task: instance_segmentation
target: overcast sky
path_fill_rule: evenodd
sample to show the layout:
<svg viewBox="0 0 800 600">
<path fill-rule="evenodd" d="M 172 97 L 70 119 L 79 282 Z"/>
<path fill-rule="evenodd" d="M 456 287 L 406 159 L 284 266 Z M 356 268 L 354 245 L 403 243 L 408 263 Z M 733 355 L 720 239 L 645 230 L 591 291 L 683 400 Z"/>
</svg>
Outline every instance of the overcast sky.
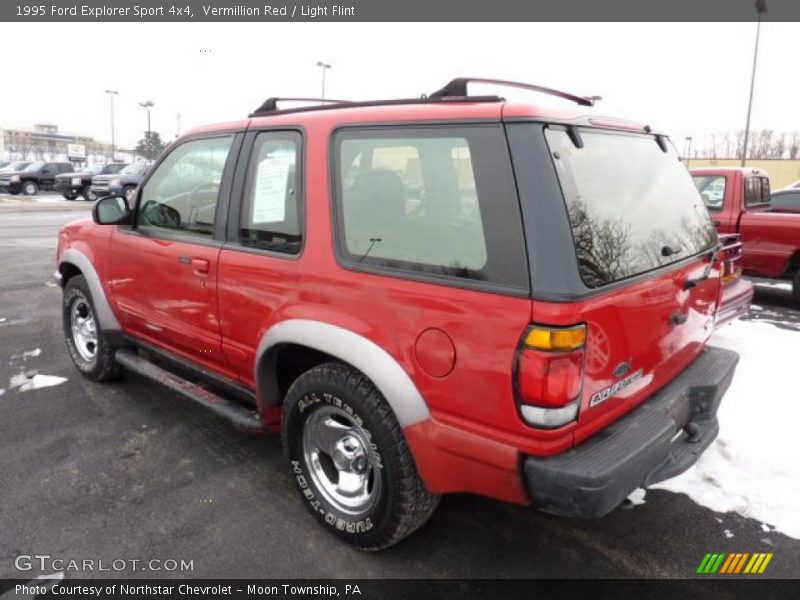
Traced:
<svg viewBox="0 0 800 600">
<path fill-rule="evenodd" d="M 153 100 L 152 125 L 166 140 L 175 137 L 178 113 L 182 114 L 181 131 L 200 124 L 242 118 L 270 95 L 320 95 L 321 73 L 315 62 L 321 59 L 333 65 L 327 76 L 326 96 L 335 98 L 370 99 L 414 96 L 437 89 L 452 77 L 469 75 L 526 81 L 585 95 L 602 95 L 598 113 L 642 121 L 669 133 L 680 151 L 686 137 L 744 128 L 756 27 L 754 23 L 652 24 L 571 24 L 235 23 L 121 23 L 78 23 L 44 24 L 0 23 L 0 54 L 3 58 L 3 84 L 0 90 L 0 127 L 31 127 L 38 122 L 55 123 L 64 131 L 110 140 L 109 100 L 105 88 L 119 89 L 115 99 L 117 144 L 128 147 L 141 137 L 147 121 L 140 101 Z M 800 24 L 764 23 L 762 28 L 752 127 L 800 132 L 800 80 L 795 71 L 800 43 Z"/>
</svg>

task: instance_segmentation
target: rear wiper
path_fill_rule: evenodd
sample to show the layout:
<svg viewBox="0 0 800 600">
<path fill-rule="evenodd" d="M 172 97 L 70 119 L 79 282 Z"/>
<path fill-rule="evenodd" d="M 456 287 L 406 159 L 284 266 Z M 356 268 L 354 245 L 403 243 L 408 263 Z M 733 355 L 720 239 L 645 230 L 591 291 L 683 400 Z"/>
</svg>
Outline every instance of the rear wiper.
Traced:
<svg viewBox="0 0 800 600">
<path fill-rule="evenodd" d="M 687 279 L 683 286 L 683 290 L 689 290 L 708 278 L 720 252 L 723 248 L 723 244 L 719 242 L 711 248 L 703 253 L 703 255 L 710 254 L 710 260 L 708 264 L 705 268 L 701 276 L 693 279 Z"/>
<path fill-rule="evenodd" d="M 669 245 L 664 245 L 661 249 L 661 253 L 662 257 L 668 257 L 682 252 L 682 248 L 675 248 Z"/>
</svg>

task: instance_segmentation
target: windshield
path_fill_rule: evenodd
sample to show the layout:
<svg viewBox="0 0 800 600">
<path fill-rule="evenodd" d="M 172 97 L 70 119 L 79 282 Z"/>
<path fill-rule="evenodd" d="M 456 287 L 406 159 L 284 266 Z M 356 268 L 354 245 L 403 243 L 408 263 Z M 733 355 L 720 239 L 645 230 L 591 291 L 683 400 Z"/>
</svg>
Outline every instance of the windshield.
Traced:
<svg viewBox="0 0 800 600">
<path fill-rule="evenodd" d="M 663 151 L 653 136 L 581 130 L 583 148 L 577 148 L 565 131 L 550 129 L 547 135 L 565 197 L 582 279 L 587 286 L 597 287 L 645 272 L 686 258 L 712 247 L 718 238 L 712 222 L 692 179 L 671 144 Z"/>
<path fill-rule="evenodd" d="M 83 171 L 85 173 L 94 175 L 102 172 L 104 167 L 102 164 L 94 164 L 86 167 Z"/>
<path fill-rule="evenodd" d="M 25 169 L 29 163 L 27 162 L 17 161 L 19 162 L 14 162 L 10 163 L 1 169 L 0 170 L 6 172 L 19 171 Z"/>
<path fill-rule="evenodd" d="M 39 162 L 35 162 L 30 164 L 30 165 L 23 170 L 26 172 L 31 172 L 40 170 L 44 165 L 45 163 L 40 161 Z"/>
<path fill-rule="evenodd" d="M 137 164 L 132 164 L 124 168 L 119 174 L 137 174 L 143 172 L 147 167 L 146 163 L 135 163 Z"/>
</svg>

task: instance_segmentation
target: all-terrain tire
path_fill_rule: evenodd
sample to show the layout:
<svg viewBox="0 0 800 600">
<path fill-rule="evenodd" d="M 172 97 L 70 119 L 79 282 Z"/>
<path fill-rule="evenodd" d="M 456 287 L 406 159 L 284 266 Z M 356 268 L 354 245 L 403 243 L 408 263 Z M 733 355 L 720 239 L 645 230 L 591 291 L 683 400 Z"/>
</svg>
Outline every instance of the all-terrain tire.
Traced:
<svg viewBox="0 0 800 600">
<path fill-rule="evenodd" d="M 364 550 L 379 550 L 395 544 L 415 531 L 431 516 L 441 497 L 428 491 L 421 480 L 399 424 L 388 402 L 368 378 L 352 367 L 336 360 L 316 366 L 299 376 L 290 387 L 286 395 L 282 428 L 282 442 L 294 477 L 305 505 L 325 527 L 354 546 Z M 362 441 L 366 439 L 373 498 L 363 511 L 356 515 L 344 511 L 331 493 L 320 484 L 320 469 L 312 466 L 323 462 L 321 457 L 316 461 L 309 459 L 309 444 L 305 431 L 320 421 L 320 416 L 329 414 L 345 423 Z M 326 462 L 336 470 L 335 458 Z"/>
<path fill-rule="evenodd" d="M 88 379 L 98 382 L 108 381 L 118 377 L 122 372 L 122 368 L 115 362 L 114 355 L 119 346 L 117 341 L 100 327 L 95 307 L 88 284 L 82 275 L 76 275 L 69 279 L 65 287 L 62 302 L 62 319 L 66 345 L 71 358 L 78 371 Z"/>
</svg>

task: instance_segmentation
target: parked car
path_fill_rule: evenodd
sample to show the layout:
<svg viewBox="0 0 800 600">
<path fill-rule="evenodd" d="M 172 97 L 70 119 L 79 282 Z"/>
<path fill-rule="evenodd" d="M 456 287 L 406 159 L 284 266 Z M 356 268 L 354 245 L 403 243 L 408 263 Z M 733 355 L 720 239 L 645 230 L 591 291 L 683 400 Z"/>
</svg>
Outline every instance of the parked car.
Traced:
<svg viewBox="0 0 800 600">
<path fill-rule="evenodd" d="M 800 189 L 788 189 L 772 192 L 770 198 L 770 204 L 774 212 L 800 213 Z"/>
<path fill-rule="evenodd" d="M 110 195 L 122 195 L 130 200 L 136 188 L 148 172 L 151 163 L 147 162 L 141 162 L 128 165 L 116 175 L 109 175 L 103 174 L 94 176 L 92 179 L 91 191 L 98 197 L 102 197 Z"/>
<path fill-rule="evenodd" d="M 101 164 L 97 164 L 91 165 L 79 172 L 60 175 L 56 177 L 55 190 L 60 193 L 68 200 L 74 200 L 79 196 L 83 196 L 86 200 L 95 201 L 98 197 L 92 189 L 92 177 L 99 175 L 115 175 L 129 165 L 123 163 L 110 163 L 105 165 Z"/>
<path fill-rule="evenodd" d="M 280 99 L 269 99 L 247 119 L 199 128 L 173 142 L 132 195 L 101 198 L 93 206 L 93 217 L 64 226 L 58 236 L 57 276 L 63 288 L 63 322 L 67 349 L 78 371 L 93 381 L 107 381 L 127 370 L 151 378 L 252 432 L 279 431 L 299 497 L 325 528 L 361 549 L 383 549 L 413 532 L 429 518 L 443 493 L 470 492 L 566 515 L 591 518 L 608 514 L 636 488 L 675 476 L 692 465 L 718 434 L 717 410 L 739 360 L 735 352 L 709 346 L 721 291 L 717 233 L 691 179 L 667 137 L 641 125 L 466 93 L 470 80 L 457 79 L 426 98 L 281 109 Z M 589 99 L 525 84 L 489 82 L 549 93 L 585 106 Z"/>
<path fill-rule="evenodd" d="M 10 164 L 10 162 L 8 161 L 0 161 L 0 171 L 6 166 Z"/>
<path fill-rule="evenodd" d="M 73 173 L 73 166 L 69 163 L 36 161 L 19 171 L 10 171 L 0 174 L 0 192 L 8 193 L 15 195 L 22 193 L 30 196 L 35 195 L 42 191 L 49 191 L 54 189 L 56 175 L 63 173 Z"/>
<path fill-rule="evenodd" d="M 0 173 L 15 172 L 21 171 L 25 169 L 30 163 L 25 161 L 17 161 L 13 162 L 7 163 L 4 167 L 0 168 Z"/>
<path fill-rule="evenodd" d="M 744 275 L 749 277 L 787 280 L 792 282 L 794 299 L 800 306 L 800 215 L 788 213 L 772 208 L 769 177 L 765 171 L 752 168 L 698 168 L 690 170 L 702 196 L 704 189 L 715 183 L 723 183 L 725 191 L 722 205 L 708 205 L 714 223 L 720 233 L 740 233 L 744 251 L 742 263 Z"/>
</svg>

